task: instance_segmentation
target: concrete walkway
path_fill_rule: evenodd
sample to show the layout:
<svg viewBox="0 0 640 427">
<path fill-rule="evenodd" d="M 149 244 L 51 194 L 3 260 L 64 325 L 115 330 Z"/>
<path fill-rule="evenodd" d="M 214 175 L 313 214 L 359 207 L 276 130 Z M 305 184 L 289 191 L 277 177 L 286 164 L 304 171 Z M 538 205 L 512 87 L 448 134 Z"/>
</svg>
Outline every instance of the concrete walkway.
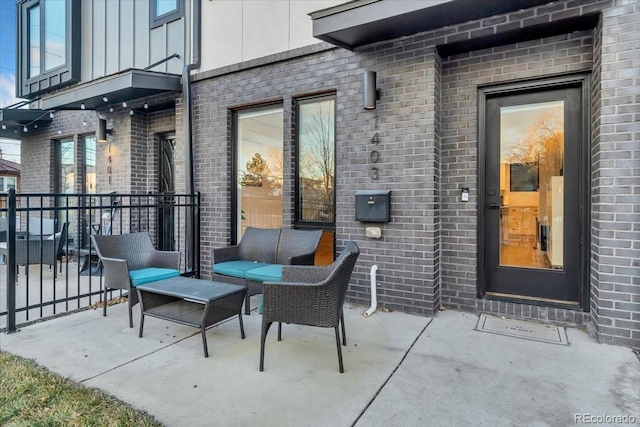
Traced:
<svg viewBox="0 0 640 427">
<path fill-rule="evenodd" d="M 246 340 L 240 339 L 237 317 L 207 331 L 210 358 L 204 358 L 199 330 L 147 317 L 143 339 L 138 337 L 137 321 L 134 329 L 127 328 L 126 304 L 111 307 L 105 319 L 99 310 L 86 311 L 29 326 L 14 334 L 0 334 L 0 349 L 28 358 L 89 387 L 97 387 L 139 409 L 147 411 L 167 426 L 382 426 L 522 425 L 539 426 L 575 425 L 576 414 L 630 417 L 640 424 L 640 362 L 629 348 L 597 344 L 578 329 L 568 329 L 569 347 L 474 331 L 478 315 L 444 310 L 433 319 L 397 313 L 377 312 L 366 320 L 362 315 L 363 307 L 345 306 L 348 346 L 343 349 L 345 373 L 339 374 L 333 330 L 283 325 L 283 341 L 276 342 L 277 330 L 272 328 L 266 345 L 265 372 L 258 372 L 261 315 L 244 316 Z"/>
</svg>

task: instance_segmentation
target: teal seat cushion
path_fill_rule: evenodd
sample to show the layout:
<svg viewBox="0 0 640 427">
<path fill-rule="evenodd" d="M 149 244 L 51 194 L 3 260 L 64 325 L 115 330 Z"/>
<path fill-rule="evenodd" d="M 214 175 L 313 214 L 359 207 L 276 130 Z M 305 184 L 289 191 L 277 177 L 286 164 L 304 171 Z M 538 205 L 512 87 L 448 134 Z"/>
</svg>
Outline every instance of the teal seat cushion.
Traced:
<svg viewBox="0 0 640 427">
<path fill-rule="evenodd" d="M 276 282 L 281 281 L 282 277 L 282 265 L 274 264 L 252 269 L 247 272 L 245 277 L 248 280 L 259 282 Z"/>
<path fill-rule="evenodd" d="M 253 269 L 262 267 L 271 265 L 270 264 L 245 260 L 236 260 L 232 261 L 229 261 L 218 263 L 213 264 L 213 272 L 217 274 L 239 278 L 245 278 L 246 272 Z"/>
<path fill-rule="evenodd" d="M 133 286 L 137 286 L 143 284 L 166 279 L 179 276 L 180 274 L 179 270 L 174 269 L 162 268 L 158 268 L 152 267 L 136 270 L 130 271 L 129 275 Z"/>
</svg>

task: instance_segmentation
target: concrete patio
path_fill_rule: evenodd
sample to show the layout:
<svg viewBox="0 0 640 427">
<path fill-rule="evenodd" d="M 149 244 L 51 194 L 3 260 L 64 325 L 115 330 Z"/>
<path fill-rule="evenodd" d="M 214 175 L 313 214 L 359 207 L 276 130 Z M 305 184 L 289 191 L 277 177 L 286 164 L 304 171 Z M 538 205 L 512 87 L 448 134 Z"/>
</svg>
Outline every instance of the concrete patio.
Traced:
<svg viewBox="0 0 640 427">
<path fill-rule="evenodd" d="M 246 339 L 241 339 L 236 318 L 207 330 L 210 358 L 204 358 L 199 330 L 147 317 L 143 338 L 138 338 L 138 306 L 134 329 L 127 328 L 126 304 L 110 307 L 106 319 L 99 310 L 90 310 L 27 326 L 13 334 L 0 334 L 0 349 L 33 360 L 60 374 L 89 387 L 96 387 L 153 415 L 166 426 L 269 426 L 468 425 L 574 425 L 577 414 L 625 416 L 640 423 L 640 362 L 629 348 L 598 344 L 579 329 L 567 329 L 569 347 L 474 331 L 479 315 L 445 310 L 433 318 L 378 311 L 369 318 L 362 317 L 365 307 L 345 306 L 348 346 L 344 348 L 345 374 L 339 374 L 333 330 L 283 324 L 283 342 L 277 342 L 274 328 L 268 337 L 264 372 L 258 372 L 261 315 L 244 316 Z"/>
<path fill-rule="evenodd" d="M 16 323 L 21 324 L 25 322 L 66 312 L 89 306 L 101 300 L 99 294 L 89 297 L 75 298 L 79 295 L 84 295 L 101 291 L 101 276 L 94 274 L 90 276 L 88 270 L 83 274 L 79 274 L 83 263 L 79 265 L 75 259 L 62 263 L 62 274 L 59 264 L 54 284 L 54 273 L 48 265 L 33 264 L 29 266 L 29 277 L 25 273 L 25 266 L 20 266 L 15 290 L 16 296 L 16 307 L 19 308 L 44 303 L 70 298 L 68 302 L 59 302 L 55 304 L 48 304 L 40 308 L 30 309 L 28 314 L 26 310 L 16 312 Z M 0 311 L 6 311 L 7 280 L 6 275 L 6 264 L 0 264 Z M 0 328 L 6 327 L 6 316 L 1 316 L 0 321 Z M 118 296 L 120 292 L 116 291 L 113 295 Z"/>
</svg>

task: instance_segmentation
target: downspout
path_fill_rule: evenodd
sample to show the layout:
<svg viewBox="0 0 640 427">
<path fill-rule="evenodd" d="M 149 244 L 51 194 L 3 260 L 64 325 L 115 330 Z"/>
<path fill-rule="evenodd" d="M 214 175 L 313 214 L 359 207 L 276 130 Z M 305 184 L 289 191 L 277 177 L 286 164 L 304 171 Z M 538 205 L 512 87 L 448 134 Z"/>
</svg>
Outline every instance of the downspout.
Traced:
<svg viewBox="0 0 640 427">
<path fill-rule="evenodd" d="M 184 65 L 182 72 L 183 100 L 183 119 L 184 123 L 186 182 L 185 184 L 186 194 L 194 195 L 194 177 L 192 124 L 191 93 L 191 71 L 200 68 L 201 64 L 201 0 L 196 0 L 193 2 L 192 21 L 192 63 Z M 195 262 L 193 258 L 196 253 L 196 245 L 199 244 L 194 237 L 194 220 L 193 215 L 187 215 L 186 222 L 186 264 L 187 271 L 193 271 Z"/>
<path fill-rule="evenodd" d="M 374 264 L 371 268 L 370 272 L 371 288 L 371 304 L 370 308 L 363 313 L 363 317 L 367 318 L 376 311 L 377 307 L 376 277 L 376 273 L 378 269 L 378 266 Z"/>
</svg>

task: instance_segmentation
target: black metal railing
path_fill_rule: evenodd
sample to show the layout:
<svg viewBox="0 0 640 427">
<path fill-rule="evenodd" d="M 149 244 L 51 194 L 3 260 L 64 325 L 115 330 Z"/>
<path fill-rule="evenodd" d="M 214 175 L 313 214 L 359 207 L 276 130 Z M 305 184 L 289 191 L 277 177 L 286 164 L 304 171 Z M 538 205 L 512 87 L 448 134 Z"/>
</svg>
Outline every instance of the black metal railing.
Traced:
<svg viewBox="0 0 640 427">
<path fill-rule="evenodd" d="M 18 194 L 11 190 L 0 195 L 0 254 L 4 259 L 5 274 L 0 274 L 0 331 L 14 332 L 18 326 L 52 316 L 93 306 L 102 302 L 103 274 L 97 255 L 90 238 L 91 234 L 122 234 L 134 232 L 148 232 L 156 248 L 160 250 L 176 250 L 182 253 L 183 274 L 199 276 L 200 268 L 199 240 L 200 220 L 199 212 L 200 195 L 176 194 Z M 22 275 L 19 269 L 24 265 Z"/>
</svg>

